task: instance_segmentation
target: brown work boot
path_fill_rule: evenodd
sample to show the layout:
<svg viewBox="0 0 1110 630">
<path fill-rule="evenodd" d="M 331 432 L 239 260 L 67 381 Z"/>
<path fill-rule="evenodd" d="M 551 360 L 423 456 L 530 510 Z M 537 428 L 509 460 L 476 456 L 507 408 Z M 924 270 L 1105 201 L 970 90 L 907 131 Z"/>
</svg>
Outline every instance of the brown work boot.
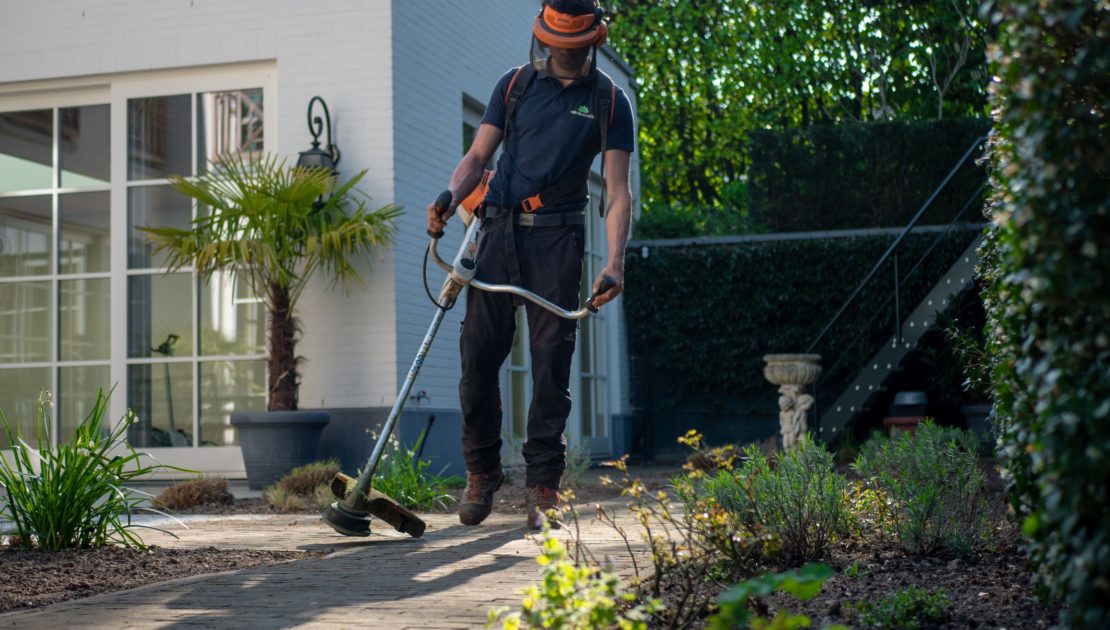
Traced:
<svg viewBox="0 0 1110 630">
<path fill-rule="evenodd" d="M 548 517 L 547 513 L 552 510 L 558 510 L 559 504 L 558 490 L 544 486 L 536 486 L 528 489 L 527 501 L 528 505 L 527 528 L 534 530 L 542 530 L 546 521 L 552 529 L 559 529 L 560 525 L 556 513 L 555 518 Z"/>
<path fill-rule="evenodd" d="M 467 484 L 458 511 L 460 522 L 465 525 L 477 525 L 484 521 L 492 511 L 493 501 L 493 495 L 501 486 L 504 480 L 504 475 L 500 466 L 490 473 L 478 474 L 467 472 Z"/>
</svg>

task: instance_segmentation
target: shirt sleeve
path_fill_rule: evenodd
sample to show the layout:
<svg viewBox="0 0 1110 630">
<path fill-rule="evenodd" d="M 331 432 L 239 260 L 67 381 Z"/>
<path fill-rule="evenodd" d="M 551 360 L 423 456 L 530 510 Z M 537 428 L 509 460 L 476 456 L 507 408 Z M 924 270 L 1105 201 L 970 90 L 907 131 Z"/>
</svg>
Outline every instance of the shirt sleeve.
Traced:
<svg viewBox="0 0 1110 630">
<path fill-rule="evenodd" d="M 506 112 L 505 103 L 505 99 L 508 86 L 517 70 L 516 68 L 512 68 L 503 75 L 497 83 L 487 103 L 486 109 L 480 124 L 490 124 L 504 131 L 505 125 L 505 116 Z"/>
<path fill-rule="evenodd" d="M 607 141 L 608 149 L 625 150 L 629 152 L 634 152 L 635 144 L 635 123 L 630 101 L 622 88 L 618 87 L 612 120 L 609 127 Z"/>
</svg>

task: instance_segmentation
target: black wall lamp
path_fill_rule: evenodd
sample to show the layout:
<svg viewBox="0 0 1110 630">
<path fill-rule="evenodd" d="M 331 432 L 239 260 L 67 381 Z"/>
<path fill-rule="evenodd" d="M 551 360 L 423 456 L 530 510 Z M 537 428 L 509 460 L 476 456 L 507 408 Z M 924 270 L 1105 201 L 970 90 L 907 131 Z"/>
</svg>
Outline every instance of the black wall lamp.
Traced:
<svg viewBox="0 0 1110 630">
<path fill-rule="evenodd" d="M 314 96 L 310 101 L 308 107 L 308 124 L 310 132 L 313 137 L 312 147 L 305 151 L 300 151 L 297 166 L 308 168 L 324 168 L 336 174 L 336 166 L 340 160 L 340 152 L 338 148 L 332 141 L 332 135 L 330 113 L 324 100 L 318 96 Z M 321 149 L 319 139 L 325 127 L 326 122 L 327 144 L 326 149 Z M 317 101 L 323 109 L 324 119 L 313 115 L 313 109 Z"/>
</svg>

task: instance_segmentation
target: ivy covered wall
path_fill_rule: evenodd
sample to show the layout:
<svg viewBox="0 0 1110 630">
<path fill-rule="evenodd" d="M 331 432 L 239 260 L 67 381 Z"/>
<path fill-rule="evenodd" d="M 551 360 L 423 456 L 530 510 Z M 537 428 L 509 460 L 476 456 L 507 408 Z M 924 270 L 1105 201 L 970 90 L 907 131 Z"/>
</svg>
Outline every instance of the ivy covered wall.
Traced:
<svg viewBox="0 0 1110 630">
<path fill-rule="evenodd" d="M 997 121 L 991 160 L 993 195 L 990 210 L 993 225 L 982 271 L 987 284 L 988 340 L 994 362 L 993 387 L 1010 494 L 1023 528 L 1039 586 L 1045 594 L 1066 600 L 1068 627 L 1101 628 L 1110 625 L 1110 344 L 1110 58 L 1110 4 L 1104 0 L 1004 0 L 987 5 L 991 21 L 999 25 L 999 38 L 991 53 L 995 78 L 991 98 Z"/>
</svg>

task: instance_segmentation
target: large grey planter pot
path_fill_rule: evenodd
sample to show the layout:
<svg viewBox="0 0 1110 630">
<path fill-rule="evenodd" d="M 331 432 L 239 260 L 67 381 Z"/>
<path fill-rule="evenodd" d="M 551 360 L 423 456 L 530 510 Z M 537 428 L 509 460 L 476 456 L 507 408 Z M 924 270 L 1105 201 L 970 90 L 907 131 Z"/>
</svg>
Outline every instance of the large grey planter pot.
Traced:
<svg viewBox="0 0 1110 630">
<path fill-rule="evenodd" d="M 310 410 L 280 411 L 238 412 L 231 415 L 231 424 L 237 428 L 249 485 L 251 490 L 261 490 L 277 481 L 295 467 L 316 461 L 318 455 L 321 431 L 330 419 L 328 412 Z"/>
</svg>

